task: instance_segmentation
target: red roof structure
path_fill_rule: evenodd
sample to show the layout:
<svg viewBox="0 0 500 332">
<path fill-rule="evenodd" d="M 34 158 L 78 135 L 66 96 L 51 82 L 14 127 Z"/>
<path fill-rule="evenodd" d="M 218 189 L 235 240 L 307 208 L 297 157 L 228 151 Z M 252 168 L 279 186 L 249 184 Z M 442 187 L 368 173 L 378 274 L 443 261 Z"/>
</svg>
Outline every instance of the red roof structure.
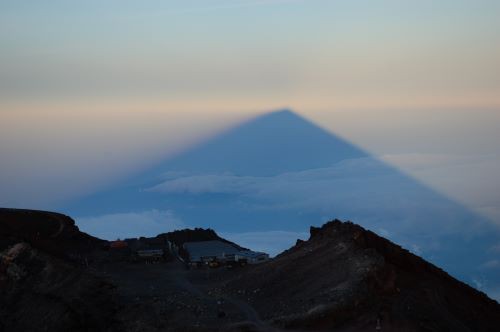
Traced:
<svg viewBox="0 0 500 332">
<path fill-rule="evenodd" d="M 127 248 L 128 246 L 127 242 L 119 240 L 118 240 L 110 243 L 110 248 L 113 249 L 118 249 Z"/>
</svg>

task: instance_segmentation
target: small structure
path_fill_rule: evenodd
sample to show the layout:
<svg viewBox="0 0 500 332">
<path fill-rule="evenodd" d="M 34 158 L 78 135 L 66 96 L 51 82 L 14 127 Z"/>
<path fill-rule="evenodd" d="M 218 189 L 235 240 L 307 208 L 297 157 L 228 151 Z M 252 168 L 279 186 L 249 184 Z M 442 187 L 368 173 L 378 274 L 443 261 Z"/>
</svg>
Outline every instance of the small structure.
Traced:
<svg viewBox="0 0 500 332">
<path fill-rule="evenodd" d="M 150 263 L 158 262 L 164 260 L 169 260 L 170 258 L 169 242 L 165 239 L 161 237 L 149 238 L 142 237 L 136 238 L 125 239 L 128 245 L 131 250 L 131 259 L 135 261 L 141 261 L 145 262 Z"/>
<path fill-rule="evenodd" d="M 110 248 L 115 250 L 117 249 L 121 249 L 128 248 L 128 243 L 124 241 L 117 239 L 119 240 L 113 241 L 111 242 L 109 246 Z"/>
<path fill-rule="evenodd" d="M 130 258 L 131 250 L 127 242 L 119 239 L 116 240 L 109 243 L 109 247 L 108 259 L 112 260 L 113 261 L 126 261 Z"/>
<path fill-rule="evenodd" d="M 237 264 L 241 265 L 261 263 L 269 259 L 269 255 L 265 253 L 242 249 L 233 244 L 218 240 L 209 240 L 211 241 L 188 242 L 184 243 L 183 247 L 187 252 L 189 256 L 189 260 L 190 264 L 199 266 L 204 264 L 212 267 L 217 266 L 222 264 L 231 265 Z"/>
<path fill-rule="evenodd" d="M 244 251 L 240 251 L 236 254 L 234 258 L 233 257 L 229 255 L 226 259 L 229 261 L 245 261 L 249 264 L 257 264 L 268 260 L 269 259 L 269 255 L 267 253 L 250 251 L 251 250 L 246 250 Z"/>
<path fill-rule="evenodd" d="M 165 258 L 165 253 L 163 249 L 144 249 L 142 250 L 137 250 L 137 254 L 138 258 L 146 261 L 147 262 L 157 262 Z"/>
</svg>

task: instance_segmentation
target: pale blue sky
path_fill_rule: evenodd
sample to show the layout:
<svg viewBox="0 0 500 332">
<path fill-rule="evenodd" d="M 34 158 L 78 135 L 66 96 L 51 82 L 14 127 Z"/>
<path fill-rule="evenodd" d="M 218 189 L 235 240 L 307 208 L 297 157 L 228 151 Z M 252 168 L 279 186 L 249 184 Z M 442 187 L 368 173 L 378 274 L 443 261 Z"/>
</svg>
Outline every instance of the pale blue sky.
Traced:
<svg viewBox="0 0 500 332">
<path fill-rule="evenodd" d="M 486 105 L 499 103 L 495 95 L 499 88 L 499 58 L 500 4 L 496 1 L 320 1 L 251 1 L 183 1 L 2 1 L 0 14 L 1 72 L 0 86 L 3 98 L 52 97 L 56 99 L 62 96 L 112 98 L 133 94 L 137 98 L 161 97 L 182 99 L 197 94 L 216 104 L 228 94 L 241 100 L 258 99 L 282 100 L 291 94 L 300 93 L 301 99 L 325 106 L 332 103 L 329 94 L 332 89 L 338 91 L 339 103 L 354 106 L 353 97 L 365 95 L 381 104 L 392 97 L 401 99 L 404 104 L 439 103 L 469 104 L 480 101 Z M 464 100 L 452 101 L 457 93 Z"/>
<path fill-rule="evenodd" d="M 106 182 L 152 163 L 161 156 L 177 151 L 232 124 L 261 112 L 286 106 L 396 164 L 431 185 L 479 209 L 489 209 L 500 218 L 500 197 L 492 196 L 491 179 L 500 178 L 500 151 L 497 143 L 500 139 L 500 3 L 494 0 L 432 0 L 415 1 L 393 0 L 330 0 L 122 1 L 40 1 L 0 0 L 0 152 L 2 156 L 0 202 L 25 201 L 37 203 L 75 193 L 87 192 Z M 414 167 L 430 161 L 431 170 Z"/>
</svg>

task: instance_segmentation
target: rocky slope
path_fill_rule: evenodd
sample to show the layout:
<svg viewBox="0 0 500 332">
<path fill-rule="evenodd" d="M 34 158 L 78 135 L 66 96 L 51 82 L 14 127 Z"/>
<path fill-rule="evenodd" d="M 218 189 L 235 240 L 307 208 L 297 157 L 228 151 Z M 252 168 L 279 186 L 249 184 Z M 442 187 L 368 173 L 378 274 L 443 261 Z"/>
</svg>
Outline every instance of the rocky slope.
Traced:
<svg viewBox="0 0 500 332">
<path fill-rule="evenodd" d="M 372 330 L 379 326 L 385 331 L 497 331 L 500 327 L 500 305 L 482 293 L 455 279 L 442 270 L 395 244 L 355 224 L 336 220 L 317 228 L 311 227 L 309 241 L 298 241 L 295 246 L 268 263 L 259 266 L 229 283 L 227 289 L 250 302 L 259 312 L 264 319 L 279 327 L 306 330 L 320 330 L 361 331 Z"/>
<path fill-rule="evenodd" d="M 105 242 L 79 231 L 72 219 L 62 214 L 42 211 L 10 209 L 0 209 L 0 331 L 82 331 L 114 329 L 120 325 L 112 319 L 119 305 L 116 301 L 112 284 L 96 276 L 86 268 L 93 262 L 94 252 L 99 252 L 101 247 Z"/>
<path fill-rule="evenodd" d="M 120 330 L 120 323 L 113 319 L 119 307 L 115 299 L 113 285 L 72 264 L 38 250 L 26 243 L 18 243 L 0 254 L 0 331 L 77 331 Z"/>
<path fill-rule="evenodd" d="M 350 222 L 332 221 L 319 228 L 312 227 L 310 239 L 303 241 L 266 263 L 234 270 L 186 270 L 178 260 L 157 264 L 144 264 L 122 260 L 114 261 L 105 242 L 80 232 L 71 218 L 60 214 L 38 211 L 0 209 L 0 331 L 267 331 L 290 330 L 367 331 L 379 328 L 383 331 L 497 331 L 500 326 L 500 305 L 482 293 L 451 277 L 445 272 L 395 244 Z M 219 238 L 214 231 L 198 229 L 162 234 L 180 246 L 186 241 Z"/>
</svg>

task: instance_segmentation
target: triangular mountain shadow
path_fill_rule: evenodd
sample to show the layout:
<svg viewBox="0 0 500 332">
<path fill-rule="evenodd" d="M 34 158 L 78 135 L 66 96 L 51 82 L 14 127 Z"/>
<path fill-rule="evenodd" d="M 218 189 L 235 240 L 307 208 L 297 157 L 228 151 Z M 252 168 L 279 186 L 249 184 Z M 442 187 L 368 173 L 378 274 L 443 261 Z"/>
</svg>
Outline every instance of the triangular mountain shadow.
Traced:
<svg viewBox="0 0 500 332">
<path fill-rule="evenodd" d="M 158 195 L 149 195 L 144 189 L 151 187 L 166 179 L 186 174 L 232 174 L 238 176 L 275 176 L 283 173 L 310 170 L 333 165 L 344 160 L 369 157 L 368 153 L 332 133 L 328 132 L 290 110 L 286 109 L 268 113 L 247 121 L 175 156 L 167 158 L 152 168 L 139 173 L 107 190 L 93 194 L 65 205 L 61 209 L 80 216 L 95 215 L 120 211 L 135 211 L 139 208 L 144 209 L 163 208 L 158 205 Z"/>
<path fill-rule="evenodd" d="M 200 145 L 160 164 L 152 174 L 157 175 L 165 170 L 196 173 L 218 173 L 229 172 L 236 175 L 263 176 L 270 176 L 288 172 L 319 168 L 339 162 L 346 159 L 357 158 L 368 156 L 365 152 L 339 137 L 322 129 L 304 118 L 289 110 L 283 110 L 262 115 L 227 131 Z"/>
<path fill-rule="evenodd" d="M 498 231 L 482 218 L 459 204 L 439 194 L 345 140 L 320 128 L 311 122 L 288 110 L 263 115 L 233 128 L 138 175 L 126 183 L 109 190 L 75 202 L 62 210 L 80 220 L 82 229 L 99 236 L 99 224 L 87 225 L 85 216 L 114 215 L 123 218 L 123 214 L 147 211 L 170 211 L 188 226 L 210 227 L 222 232 L 305 231 L 311 224 L 318 225 L 327 220 L 335 218 L 350 219 L 413 250 L 469 282 L 474 278 L 482 282 L 500 279 L 499 271 L 481 269 L 482 264 L 494 259 L 495 253 L 489 249 L 500 242 Z"/>
</svg>

